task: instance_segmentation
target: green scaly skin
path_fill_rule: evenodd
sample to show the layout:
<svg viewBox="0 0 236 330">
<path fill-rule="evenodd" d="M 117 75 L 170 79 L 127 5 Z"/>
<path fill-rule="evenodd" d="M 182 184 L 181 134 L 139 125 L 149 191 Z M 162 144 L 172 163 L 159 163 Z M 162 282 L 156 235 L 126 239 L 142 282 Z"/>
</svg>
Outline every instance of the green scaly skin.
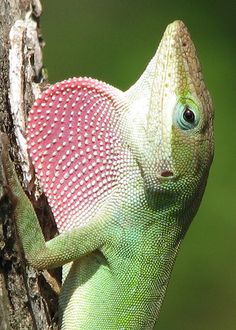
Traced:
<svg viewBox="0 0 236 330">
<path fill-rule="evenodd" d="M 61 329 L 120 329 L 152 329 L 157 319 L 180 244 L 199 206 L 205 187 L 213 155 L 213 131 L 212 127 L 213 113 L 210 96 L 204 84 L 195 50 L 187 30 L 182 21 L 175 21 L 167 27 L 156 54 L 139 80 L 125 93 L 120 92 L 125 105 L 120 124 L 122 137 L 125 142 L 124 151 L 127 160 L 127 166 L 120 185 L 111 193 L 95 215 L 86 226 L 63 233 L 48 242 L 45 241 L 33 208 L 21 187 L 7 153 L 3 153 L 3 162 L 9 187 L 17 200 L 15 211 L 17 229 L 27 258 L 30 264 L 39 269 L 50 268 L 65 265 L 63 273 L 64 282 L 60 298 L 60 307 Z M 196 118 L 190 123 L 184 119 L 183 112 L 190 108 Z"/>
</svg>

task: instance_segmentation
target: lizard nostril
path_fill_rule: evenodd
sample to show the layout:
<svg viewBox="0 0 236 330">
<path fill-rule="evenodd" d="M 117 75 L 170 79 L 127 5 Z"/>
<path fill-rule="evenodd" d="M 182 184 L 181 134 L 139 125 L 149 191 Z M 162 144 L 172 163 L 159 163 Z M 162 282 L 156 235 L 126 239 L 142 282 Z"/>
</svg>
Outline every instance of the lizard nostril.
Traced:
<svg viewBox="0 0 236 330">
<path fill-rule="evenodd" d="M 161 174 L 162 177 L 169 177 L 173 176 L 173 172 L 166 170 L 167 171 L 163 171 Z"/>
</svg>

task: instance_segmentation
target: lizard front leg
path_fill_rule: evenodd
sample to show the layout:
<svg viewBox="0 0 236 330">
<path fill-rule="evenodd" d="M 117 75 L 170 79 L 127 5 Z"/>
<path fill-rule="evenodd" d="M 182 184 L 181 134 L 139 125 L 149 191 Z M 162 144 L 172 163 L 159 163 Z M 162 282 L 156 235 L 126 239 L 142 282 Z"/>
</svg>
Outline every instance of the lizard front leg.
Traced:
<svg viewBox="0 0 236 330">
<path fill-rule="evenodd" d="M 4 144 L 2 152 L 2 158 L 3 166 L 7 182 L 8 195 L 15 205 L 14 214 L 16 222 L 17 231 L 20 239 L 27 259 L 32 266 L 38 269 L 45 269 L 58 267 L 97 249 L 103 245 L 105 239 L 104 235 L 99 235 L 98 232 L 102 232 L 103 221 L 91 221 L 89 225 L 77 229 L 73 229 L 54 238 L 47 242 L 46 243 L 38 219 L 32 204 L 22 188 L 17 176 L 13 163 L 10 158 L 8 151 L 8 146 Z"/>
</svg>

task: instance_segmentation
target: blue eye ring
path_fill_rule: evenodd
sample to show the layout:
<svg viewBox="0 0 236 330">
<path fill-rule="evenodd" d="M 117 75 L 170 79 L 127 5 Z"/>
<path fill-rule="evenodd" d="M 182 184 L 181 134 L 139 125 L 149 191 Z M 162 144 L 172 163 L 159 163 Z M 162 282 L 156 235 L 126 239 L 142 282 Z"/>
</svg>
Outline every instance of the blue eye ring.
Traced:
<svg viewBox="0 0 236 330">
<path fill-rule="evenodd" d="M 180 129 L 185 130 L 191 130 L 197 127 L 200 121 L 200 117 L 198 109 L 196 105 L 192 102 L 190 102 L 194 104 L 191 104 L 186 102 L 186 103 L 177 104 L 176 109 L 175 116 L 175 120 Z"/>
</svg>

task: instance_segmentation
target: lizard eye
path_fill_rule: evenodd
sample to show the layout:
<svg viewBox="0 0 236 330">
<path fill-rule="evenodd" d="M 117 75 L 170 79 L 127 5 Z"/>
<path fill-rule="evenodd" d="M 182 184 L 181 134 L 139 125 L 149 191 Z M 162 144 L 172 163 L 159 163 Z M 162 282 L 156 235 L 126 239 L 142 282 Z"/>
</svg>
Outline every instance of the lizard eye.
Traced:
<svg viewBox="0 0 236 330">
<path fill-rule="evenodd" d="M 183 119 L 190 124 L 193 124 L 195 121 L 195 115 L 193 111 L 192 111 L 187 105 L 183 113 Z"/>
<path fill-rule="evenodd" d="M 185 104 L 178 104 L 177 107 L 175 117 L 177 125 L 183 130 L 190 130 L 194 128 L 198 125 L 200 119 L 199 116 L 199 112 L 192 106 Z"/>
</svg>

